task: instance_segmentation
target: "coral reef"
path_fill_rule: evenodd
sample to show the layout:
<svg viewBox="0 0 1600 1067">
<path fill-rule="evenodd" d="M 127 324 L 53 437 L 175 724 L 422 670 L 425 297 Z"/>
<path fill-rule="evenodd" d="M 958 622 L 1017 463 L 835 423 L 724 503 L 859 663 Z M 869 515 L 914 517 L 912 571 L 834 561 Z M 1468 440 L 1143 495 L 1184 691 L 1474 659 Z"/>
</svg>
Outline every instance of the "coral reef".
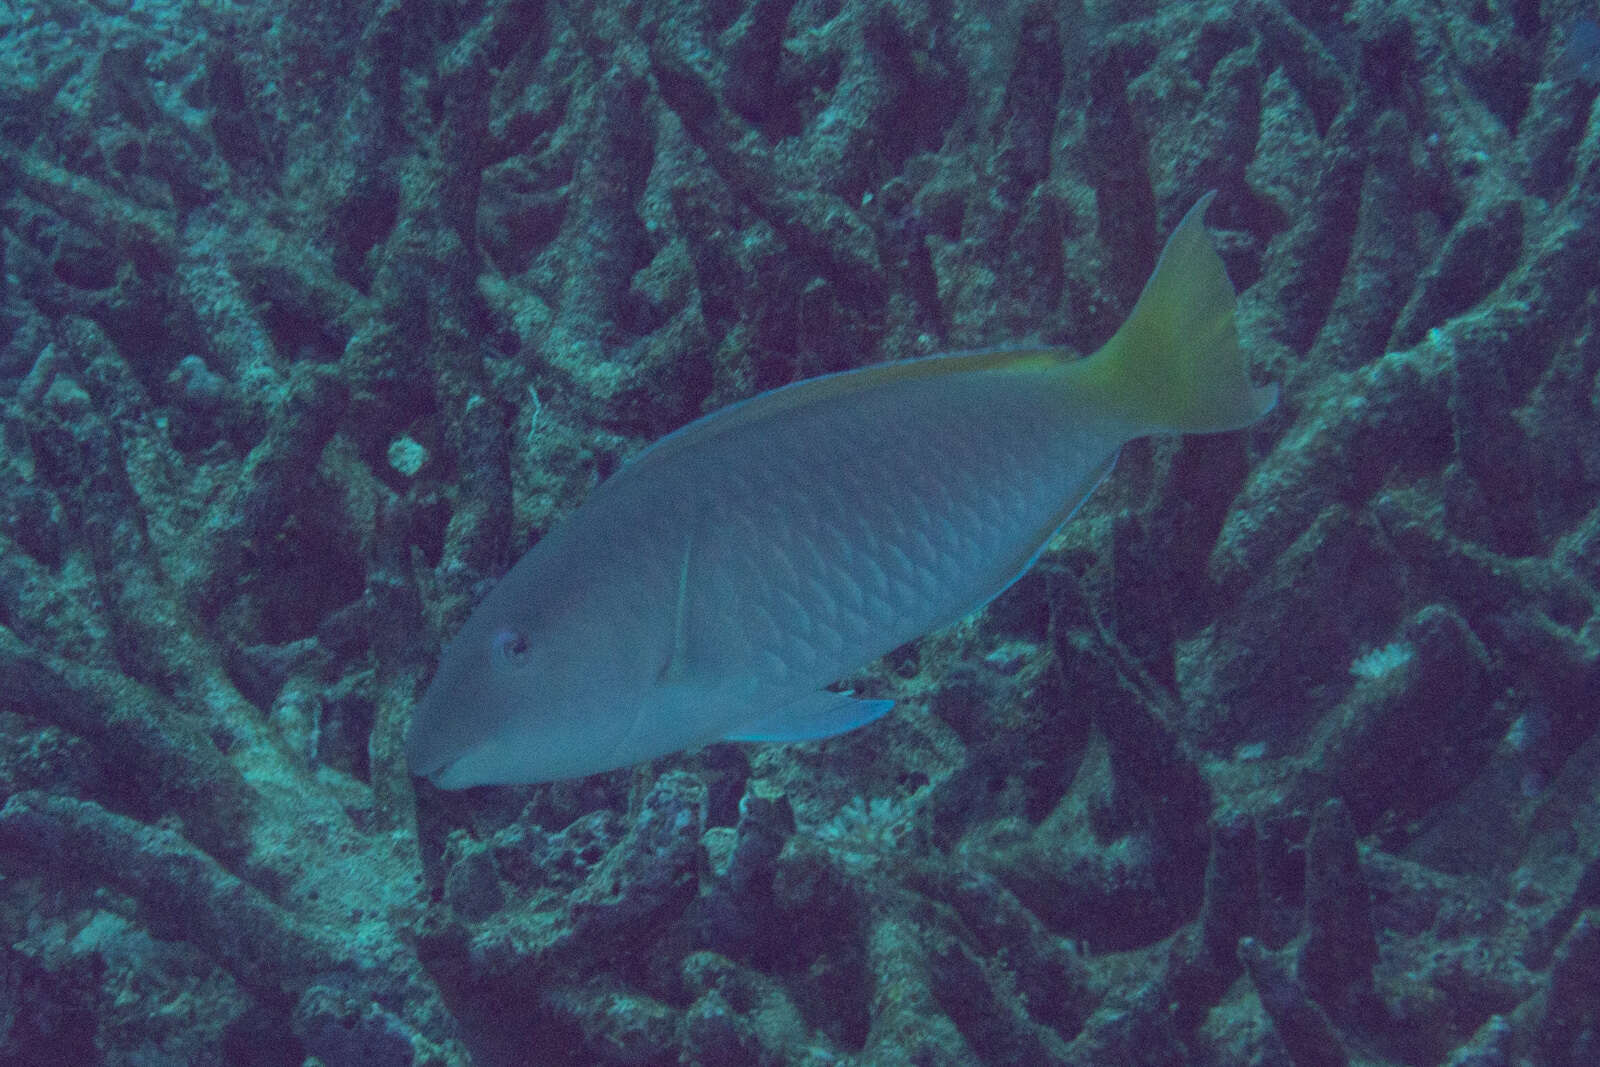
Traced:
<svg viewBox="0 0 1600 1067">
<path fill-rule="evenodd" d="M 979 3 L 975 0 L 676 0 L 218 4 L 24 0 L 0 8 L 0 1028 L 0 1061 L 20 1063 L 455 1064 L 1590 1064 L 1600 1051 L 1600 95 L 1579 3 Z M 1239 328 L 1259 378 L 1282 383 L 1280 408 L 1244 434 L 1139 442 L 1028 575 L 983 613 L 901 649 L 847 684 L 899 706 L 873 727 L 816 745 L 718 746 L 574 783 L 444 794 L 408 777 L 401 750 L 407 717 L 442 643 L 504 566 L 638 448 L 711 408 L 801 376 L 927 352 L 1013 342 L 1095 347 L 1117 326 L 1181 212 L 1215 187 L 1209 222 L 1240 293 Z"/>
</svg>

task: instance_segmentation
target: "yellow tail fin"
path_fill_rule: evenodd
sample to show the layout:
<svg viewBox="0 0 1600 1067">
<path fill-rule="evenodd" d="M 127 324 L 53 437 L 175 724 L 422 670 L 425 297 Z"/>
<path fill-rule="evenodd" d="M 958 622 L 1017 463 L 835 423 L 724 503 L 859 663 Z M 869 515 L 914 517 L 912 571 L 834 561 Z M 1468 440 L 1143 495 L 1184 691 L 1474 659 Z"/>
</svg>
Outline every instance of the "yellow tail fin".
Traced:
<svg viewBox="0 0 1600 1067">
<path fill-rule="evenodd" d="M 1153 431 L 1204 432 L 1235 429 L 1251 424 L 1273 407 L 1278 396 L 1276 384 L 1259 388 L 1251 386 L 1233 320 L 1235 293 L 1201 220 L 1215 192 L 1209 192 L 1188 211 L 1168 241 L 1132 312 L 1116 333 L 1095 355 L 1071 365 L 1076 386 L 1104 393 L 1108 408 Z"/>
</svg>

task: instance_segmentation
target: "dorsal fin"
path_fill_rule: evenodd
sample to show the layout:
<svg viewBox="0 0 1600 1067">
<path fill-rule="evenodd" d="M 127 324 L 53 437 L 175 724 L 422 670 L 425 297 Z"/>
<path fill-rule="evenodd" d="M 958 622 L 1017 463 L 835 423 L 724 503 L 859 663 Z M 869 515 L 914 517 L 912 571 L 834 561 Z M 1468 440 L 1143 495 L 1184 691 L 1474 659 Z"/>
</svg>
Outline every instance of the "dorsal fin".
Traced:
<svg viewBox="0 0 1600 1067">
<path fill-rule="evenodd" d="M 625 478 L 637 470 L 704 443 L 728 431 L 795 410 L 856 392 L 906 381 L 986 370 L 1030 369 L 1061 364 L 1068 360 L 1068 349 L 1031 347 L 1027 348 L 999 348 L 940 354 L 841 371 L 774 388 L 695 420 L 644 449 L 613 476 L 613 481 Z"/>
</svg>

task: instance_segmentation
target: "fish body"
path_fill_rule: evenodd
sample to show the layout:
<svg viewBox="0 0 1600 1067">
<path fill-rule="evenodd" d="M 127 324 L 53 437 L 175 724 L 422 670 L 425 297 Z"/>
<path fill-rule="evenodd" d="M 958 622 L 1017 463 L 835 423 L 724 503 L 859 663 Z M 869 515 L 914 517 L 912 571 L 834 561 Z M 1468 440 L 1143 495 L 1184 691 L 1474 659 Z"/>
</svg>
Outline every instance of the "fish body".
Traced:
<svg viewBox="0 0 1600 1067">
<path fill-rule="evenodd" d="M 872 721 L 890 706 L 823 689 L 893 648 L 983 605 L 1017 578 L 1104 475 L 1127 439 L 1162 430 L 1215 430 L 1245 425 L 1270 407 L 1275 391 L 1250 388 L 1232 325 L 1233 292 L 1200 223 L 1204 200 L 1181 223 L 1128 324 L 1099 354 L 1079 361 L 1053 348 L 960 353 L 863 368 L 789 385 L 713 413 L 654 444 L 597 489 L 580 509 L 534 546 L 489 593 L 448 648 L 413 720 L 408 746 L 412 769 L 446 788 L 555 780 L 616 768 L 719 739 L 792 740 L 827 736 Z"/>
</svg>

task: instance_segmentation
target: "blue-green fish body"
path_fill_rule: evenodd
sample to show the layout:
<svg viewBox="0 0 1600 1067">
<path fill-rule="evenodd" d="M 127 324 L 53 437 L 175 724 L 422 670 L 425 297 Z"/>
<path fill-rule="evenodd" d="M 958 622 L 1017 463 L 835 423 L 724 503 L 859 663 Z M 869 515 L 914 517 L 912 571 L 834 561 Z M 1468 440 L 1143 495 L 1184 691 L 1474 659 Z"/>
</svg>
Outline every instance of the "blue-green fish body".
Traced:
<svg viewBox="0 0 1600 1067">
<path fill-rule="evenodd" d="M 1016 579 L 1110 467 L 1122 443 L 1150 432 L 1223 430 L 1248 424 L 1270 407 L 1276 390 L 1250 388 L 1232 322 L 1233 291 L 1201 225 L 1202 200 L 1177 229 L 1134 312 L 1115 338 L 1091 358 L 1072 361 L 1060 350 L 1005 350 L 932 357 L 844 372 L 780 388 L 702 418 L 643 451 L 519 561 L 475 611 L 448 649 L 415 717 L 408 744 L 412 769 L 445 788 L 555 780 L 608 770 L 719 739 L 793 740 L 828 736 L 872 720 L 890 706 L 823 689 L 898 645 L 980 607 Z"/>
</svg>

